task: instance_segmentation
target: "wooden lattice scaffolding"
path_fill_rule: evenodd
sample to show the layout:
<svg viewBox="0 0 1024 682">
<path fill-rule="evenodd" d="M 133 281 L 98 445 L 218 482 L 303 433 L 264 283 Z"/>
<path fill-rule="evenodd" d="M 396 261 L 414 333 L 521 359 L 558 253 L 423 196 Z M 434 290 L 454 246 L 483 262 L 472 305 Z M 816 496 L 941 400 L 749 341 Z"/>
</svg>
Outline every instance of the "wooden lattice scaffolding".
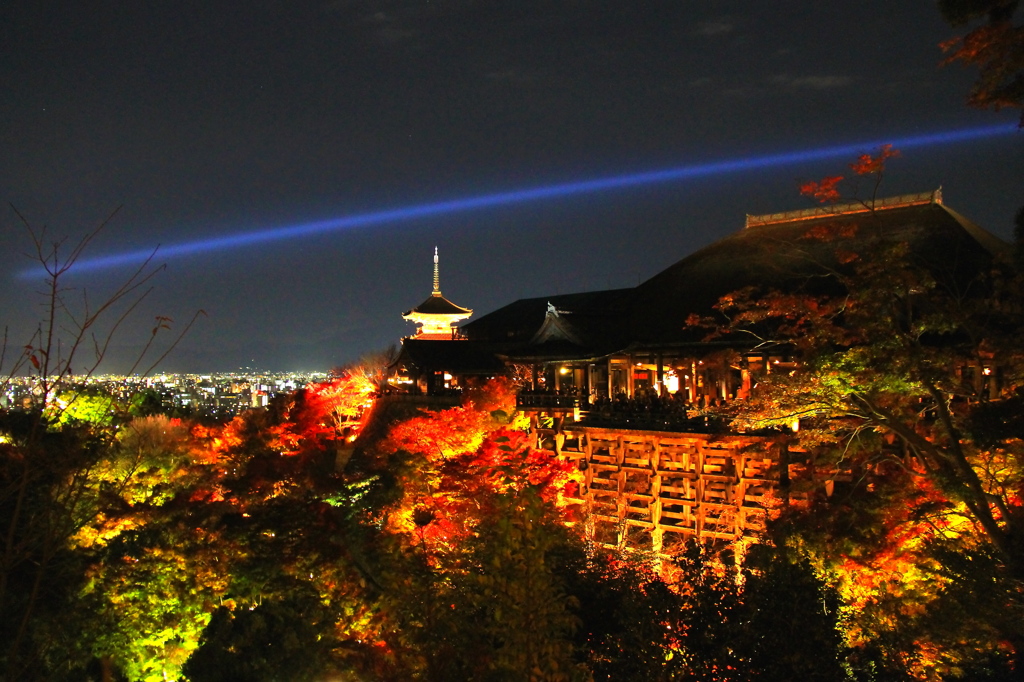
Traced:
<svg viewBox="0 0 1024 682">
<path fill-rule="evenodd" d="M 741 551 L 764 531 L 767 509 L 790 497 L 789 480 L 795 469 L 806 470 L 806 458 L 791 451 L 792 441 L 784 436 L 718 435 L 583 427 L 567 428 L 557 433 L 537 430 L 538 444 L 549 438 L 561 455 L 573 460 L 584 473 L 585 481 L 580 500 L 590 508 L 594 541 L 605 547 L 665 553 L 690 538 L 704 543 L 731 544 Z"/>
</svg>

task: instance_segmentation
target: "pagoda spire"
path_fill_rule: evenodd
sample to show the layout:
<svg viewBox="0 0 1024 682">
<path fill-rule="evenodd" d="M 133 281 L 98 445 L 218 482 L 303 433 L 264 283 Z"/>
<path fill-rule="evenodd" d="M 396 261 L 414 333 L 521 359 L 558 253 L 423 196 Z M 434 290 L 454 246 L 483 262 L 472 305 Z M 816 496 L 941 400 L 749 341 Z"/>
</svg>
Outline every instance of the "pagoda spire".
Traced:
<svg viewBox="0 0 1024 682">
<path fill-rule="evenodd" d="M 439 285 L 439 264 L 438 247 L 435 246 L 433 261 L 434 262 L 433 279 L 433 296 L 442 296 Z"/>
<path fill-rule="evenodd" d="M 403 318 L 420 325 L 413 338 L 422 339 L 450 340 L 454 338 L 457 330 L 455 326 L 459 321 L 469 318 L 472 314 L 472 309 L 464 308 L 455 304 L 443 297 L 440 289 L 438 248 L 435 246 L 434 255 L 433 286 L 431 295 L 417 307 L 403 313 Z"/>
</svg>

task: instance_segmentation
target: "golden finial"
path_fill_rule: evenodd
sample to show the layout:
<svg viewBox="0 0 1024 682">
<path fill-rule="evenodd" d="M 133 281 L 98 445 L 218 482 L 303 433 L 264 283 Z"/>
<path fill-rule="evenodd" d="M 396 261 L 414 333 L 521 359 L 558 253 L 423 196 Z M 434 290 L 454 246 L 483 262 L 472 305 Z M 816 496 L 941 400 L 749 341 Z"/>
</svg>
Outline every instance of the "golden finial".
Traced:
<svg viewBox="0 0 1024 682">
<path fill-rule="evenodd" d="M 441 295 L 439 284 L 439 264 L 438 249 L 435 245 L 434 260 L 433 287 L 433 295 Z"/>
</svg>

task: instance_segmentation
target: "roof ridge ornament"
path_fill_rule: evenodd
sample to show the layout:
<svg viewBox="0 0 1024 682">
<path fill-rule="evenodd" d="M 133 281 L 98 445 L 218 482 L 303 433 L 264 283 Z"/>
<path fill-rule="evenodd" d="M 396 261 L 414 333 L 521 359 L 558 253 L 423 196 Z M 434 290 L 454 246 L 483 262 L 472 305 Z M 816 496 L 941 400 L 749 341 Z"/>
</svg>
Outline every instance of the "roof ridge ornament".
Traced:
<svg viewBox="0 0 1024 682">
<path fill-rule="evenodd" d="M 546 317 L 559 317 L 563 315 L 571 314 L 571 311 L 559 309 L 549 301 L 547 302 Z"/>
</svg>

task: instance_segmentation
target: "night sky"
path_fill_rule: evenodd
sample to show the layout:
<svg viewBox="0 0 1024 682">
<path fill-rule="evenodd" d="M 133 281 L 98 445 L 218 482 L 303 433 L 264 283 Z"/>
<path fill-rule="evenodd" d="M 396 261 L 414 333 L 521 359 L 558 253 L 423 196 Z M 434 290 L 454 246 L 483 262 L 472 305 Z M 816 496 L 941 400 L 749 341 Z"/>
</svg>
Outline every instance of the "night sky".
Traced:
<svg viewBox="0 0 1024 682">
<path fill-rule="evenodd" d="M 35 2 L 5 3 L 0 12 L 0 226 L 0 313 L 14 347 L 22 346 L 39 316 L 38 281 L 23 278 L 30 241 L 10 205 L 53 235 L 81 236 L 119 206 L 123 208 L 87 252 L 96 256 L 493 192 L 698 163 L 1016 122 L 1019 111 L 974 111 L 964 104 L 974 73 L 959 66 L 941 67 L 940 42 L 954 35 L 931 2 L 792 2 L 357 0 L 325 2 Z M 832 159 L 345 230 L 167 259 L 141 312 L 110 351 L 106 371 L 122 370 L 156 315 L 170 316 L 178 327 L 200 308 L 208 314 L 161 368 L 178 372 L 231 371 L 245 366 L 274 371 L 329 369 L 391 344 L 414 330 L 399 315 L 430 295 L 433 248 L 440 247 L 442 292 L 479 316 L 518 298 L 635 285 L 695 250 L 743 227 L 744 215 L 807 207 L 798 183 L 843 172 L 849 159 Z M 908 149 L 890 167 L 883 195 L 943 189 L 947 204 L 994 233 L 1009 239 L 1014 213 L 1024 202 L 1024 132 L 980 140 Z M 131 271 L 120 267 L 81 273 L 67 282 L 98 301 Z"/>
</svg>

